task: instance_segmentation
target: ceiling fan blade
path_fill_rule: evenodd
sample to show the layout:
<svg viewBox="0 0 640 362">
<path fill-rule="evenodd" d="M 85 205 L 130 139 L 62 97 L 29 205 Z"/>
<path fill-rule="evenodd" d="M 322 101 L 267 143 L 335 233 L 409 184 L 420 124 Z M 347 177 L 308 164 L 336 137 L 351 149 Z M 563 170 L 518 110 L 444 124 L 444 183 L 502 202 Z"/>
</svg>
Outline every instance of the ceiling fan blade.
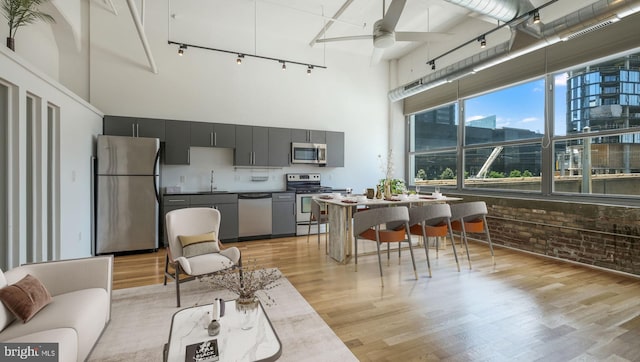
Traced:
<svg viewBox="0 0 640 362">
<path fill-rule="evenodd" d="M 362 40 L 364 39 L 369 40 L 373 39 L 373 35 L 358 35 L 356 36 L 347 36 L 343 37 L 327 38 L 323 38 L 316 40 L 316 43 L 334 42 L 341 41 Z"/>
<path fill-rule="evenodd" d="M 381 24 L 382 28 L 388 31 L 394 31 L 395 28 L 398 22 L 404 8 L 406 0 L 393 0 L 390 5 L 387 11 L 382 20 Z"/>
<path fill-rule="evenodd" d="M 381 60 L 384 53 L 384 49 L 380 48 L 374 48 L 371 56 L 370 65 L 374 65 L 379 63 Z"/>
<path fill-rule="evenodd" d="M 446 33 L 432 32 L 395 32 L 395 41 L 411 41 L 420 42 L 433 41 L 435 42 L 440 41 L 444 41 L 450 34 Z"/>
</svg>

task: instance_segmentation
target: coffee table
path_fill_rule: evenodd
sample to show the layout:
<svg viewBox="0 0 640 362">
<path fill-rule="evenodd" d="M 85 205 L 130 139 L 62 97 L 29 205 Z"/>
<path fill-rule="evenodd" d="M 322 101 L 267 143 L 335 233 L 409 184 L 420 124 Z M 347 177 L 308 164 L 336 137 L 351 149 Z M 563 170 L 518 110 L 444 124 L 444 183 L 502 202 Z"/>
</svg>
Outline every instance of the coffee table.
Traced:
<svg viewBox="0 0 640 362">
<path fill-rule="evenodd" d="M 173 315 L 168 343 L 165 345 L 164 360 L 170 362 L 184 362 L 185 360 L 187 346 L 216 339 L 219 353 L 219 361 L 275 361 L 281 356 L 281 343 L 261 303 L 259 304 L 255 327 L 244 331 L 240 327 L 240 317 L 235 308 L 235 300 L 225 301 L 225 314 L 220 320 L 220 333 L 216 336 L 208 336 L 207 327 L 211 319 L 212 304 L 191 307 L 180 310 Z"/>
</svg>

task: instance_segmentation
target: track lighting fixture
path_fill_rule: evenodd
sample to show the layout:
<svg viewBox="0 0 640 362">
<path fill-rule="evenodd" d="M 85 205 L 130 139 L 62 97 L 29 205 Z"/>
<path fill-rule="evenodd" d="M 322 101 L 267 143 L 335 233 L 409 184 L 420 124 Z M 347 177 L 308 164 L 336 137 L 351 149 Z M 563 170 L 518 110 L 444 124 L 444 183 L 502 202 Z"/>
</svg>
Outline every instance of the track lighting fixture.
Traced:
<svg viewBox="0 0 640 362">
<path fill-rule="evenodd" d="M 431 70 L 436 70 L 436 67 L 435 62 L 436 61 L 432 60 L 427 63 L 431 66 Z"/>
<path fill-rule="evenodd" d="M 322 65 L 316 65 L 289 60 L 282 59 L 263 56 L 255 54 L 248 54 L 236 51 L 219 49 L 203 46 L 191 44 L 187 44 L 179 42 L 175 42 L 170 40 L 169 39 L 168 44 L 178 45 L 178 53 L 181 57 L 187 48 L 188 47 L 224 53 L 232 54 L 236 56 L 236 62 L 238 65 L 242 64 L 242 61 L 247 57 L 273 61 L 276 61 L 282 64 L 281 69 L 285 71 L 287 67 L 286 63 L 307 67 L 307 74 L 310 74 L 312 70 L 316 68 L 327 69 L 327 67 Z"/>
<path fill-rule="evenodd" d="M 536 24 L 540 23 L 540 15 L 538 10 L 536 10 L 535 12 L 534 10 L 533 19 L 533 23 Z"/>
<path fill-rule="evenodd" d="M 178 55 L 181 56 L 183 56 L 185 48 L 186 50 L 187 48 L 187 46 L 183 44 L 180 44 L 178 51 Z"/>
<path fill-rule="evenodd" d="M 478 41 L 479 43 L 480 41 L 480 46 L 481 48 L 485 48 L 487 43 L 486 44 L 486 39 L 484 35 L 483 35 L 477 39 Z"/>
</svg>

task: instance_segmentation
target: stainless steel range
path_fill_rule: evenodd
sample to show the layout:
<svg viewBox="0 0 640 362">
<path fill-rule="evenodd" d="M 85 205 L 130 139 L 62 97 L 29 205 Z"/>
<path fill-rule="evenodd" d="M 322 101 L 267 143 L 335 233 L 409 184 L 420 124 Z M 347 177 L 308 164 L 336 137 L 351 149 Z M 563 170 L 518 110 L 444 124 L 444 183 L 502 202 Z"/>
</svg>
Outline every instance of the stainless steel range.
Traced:
<svg viewBox="0 0 640 362">
<path fill-rule="evenodd" d="M 307 173 L 303 174 L 286 174 L 286 183 L 287 191 L 292 191 L 296 192 L 296 235 L 307 235 L 309 232 L 309 222 L 311 207 L 312 197 L 320 195 L 324 193 L 329 193 L 334 191 L 331 187 L 321 186 L 321 175 L 318 173 Z M 311 233 L 313 234 L 317 233 L 317 226 L 312 224 Z M 325 225 L 321 225 L 320 232 L 324 232 Z"/>
</svg>

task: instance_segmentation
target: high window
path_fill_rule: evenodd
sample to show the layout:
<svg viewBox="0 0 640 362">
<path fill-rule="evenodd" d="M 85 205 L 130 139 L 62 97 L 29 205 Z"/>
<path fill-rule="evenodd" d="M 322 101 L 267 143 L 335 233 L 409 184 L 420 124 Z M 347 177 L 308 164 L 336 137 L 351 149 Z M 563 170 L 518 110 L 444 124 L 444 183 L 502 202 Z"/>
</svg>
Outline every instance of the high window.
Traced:
<svg viewBox="0 0 640 362">
<path fill-rule="evenodd" d="M 411 115 L 408 129 L 410 142 L 408 176 L 410 185 L 423 186 L 441 186 L 462 189 L 495 189 L 521 192 L 640 196 L 640 160 L 640 52 L 597 62 L 471 97 Z"/>
</svg>

